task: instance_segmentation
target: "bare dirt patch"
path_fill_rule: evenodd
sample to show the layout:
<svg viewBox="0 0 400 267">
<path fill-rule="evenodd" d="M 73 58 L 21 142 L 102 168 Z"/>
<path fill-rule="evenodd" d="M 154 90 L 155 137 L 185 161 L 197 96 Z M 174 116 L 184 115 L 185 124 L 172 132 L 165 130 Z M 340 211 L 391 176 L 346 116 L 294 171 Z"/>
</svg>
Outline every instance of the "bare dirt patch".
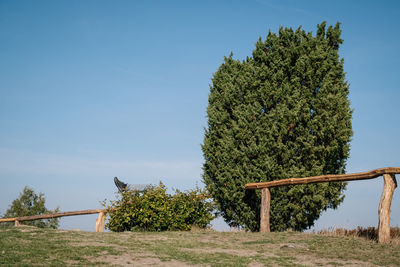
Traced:
<svg viewBox="0 0 400 267">
<path fill-rule="evenodd" d="M 114 244 L 102 242 L 90 241 L 87 241 L 83 242 L 69 242 L 68 246 L 69 245 L 70 245 L 74 247 L 85 247 L 89 246 L 94 247 L 111 247 L 119 249 L 122 248 L 121 246 Z"/>
<path fill-rule="evenodd" d="M 194 253 L 201 254 L 223 253 L 239 256 L 243 256 L 247 257 L 256 256 L 258 253 L 254 251 L 248 250 L 244 250 L 242 249 L 238 250 L 232 249 L 214 248 L 210 249 L 204 248 L 181 248 L 180 250 Z"/>
<path fill-rule="evenodd" d="M 296 258 L 295 263 L 304 265 L 309 266 L 325 266 L 329 267 L 334 266 L 358 267 L 361 266 L 365 267 L 369 267 L 378 266 L 368 262 L 351 260 L 349 261 L 342 260 L 338 259 L 320 258 L 310 255 L 297 255 Z"/>
<path fill-rule="evenodd" d="M 297 243 L 284 243 L 279 245 L 279 249 L 283 250 L 288 249 L 302 249 L 309 250 L 309 249 L 308 245 L 300 243 L 296 244 Z"/>
<path fill-rule="evenodd" d="M 169 240 L 169 238 L 165 236 L 146 235 L 134 236 L 134 234 L 133 234 L 129 237 L 143 241 L 164 241 Z"/>
<path fill-rule="evenodd" d="M 22 232 L 32 232 L 37 231 L 38 228 L 34 226 L 26 225 L 21 225 L 17 226 L 17 228 L 18 229 Z"/>
<path fill-rule="evenodd" d="M 194 266 L 176 260 L 162 261 L 156 256 L 151 254 L 146 254 L 138 255 L 125 253 L 121 255 L 103 255 L 99 257 L 91 257 L 87 259 L 92 262 L 98 264 L 102 263 L 120 266 L 175 266 L 179 267 Z"/>
</svg>

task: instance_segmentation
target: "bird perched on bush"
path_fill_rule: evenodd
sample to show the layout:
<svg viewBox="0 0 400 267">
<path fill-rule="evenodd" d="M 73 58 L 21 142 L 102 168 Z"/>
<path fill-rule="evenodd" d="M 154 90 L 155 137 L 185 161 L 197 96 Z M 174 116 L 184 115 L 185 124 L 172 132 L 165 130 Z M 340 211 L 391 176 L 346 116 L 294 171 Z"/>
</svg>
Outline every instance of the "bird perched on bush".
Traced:
<svg viewBox="0 0 400 267">
<path fill-rule="evenodd" d="M 114 177 L 114 182 L 120 193 L 122 193 L 126 190 L 127 186 L 127 184 L 121 181 L 116 177 Z"/>
<path fill-rule="evenodd" d="M 142 193 L 152 185 L 146 184 L 128 184 L 121 181 L 116 177 L 114 177 L 114 182 L 120 193 L 122 193 L 128 190 L 131 191 L 138 191 L 141 193 Z"/>
</svg>

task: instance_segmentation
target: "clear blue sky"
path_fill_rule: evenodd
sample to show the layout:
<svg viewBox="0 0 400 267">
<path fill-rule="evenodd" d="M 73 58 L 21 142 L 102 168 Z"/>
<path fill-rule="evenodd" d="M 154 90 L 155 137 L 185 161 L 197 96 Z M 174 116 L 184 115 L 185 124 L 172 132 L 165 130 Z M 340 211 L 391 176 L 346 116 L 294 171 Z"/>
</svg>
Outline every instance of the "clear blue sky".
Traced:
<svg viewBox="0 0 400 267">
<path fill-rule="evenodd" d="M 100 200 L 115 198 L 116 190 L 112 179 L 115 175 L 130 183 L 157 183 L 161 181 L 169 187 L 183 190 L 203 186 L 201 178 L 203 158 L 200 146 L 203 140 L 209 89 L 212 76 L 227 55 L 232 51 L 236 59 L 243 59 L 250 55 L 258 38 L 265 38 L 269 29 L 276 32 L 281 25 L 296 28 L 301 25 L 306 30 L 315 32 L 316 25 L 326 20 L 329 25 L 341 22 L 344 42 L 340 50 L 350 86 L 351 105 L 354 110 L 353 121 L 354 132 L 347 172 L 364 171 L 387 166 L 400 166 L 400 87 L 399 63 L 400 59 L 400 1 L 275 1 L 271 0 L 235 1 L 31 1 L 0 0 L 0 213 L 4 213 L 26 185 L 45 194 L 48 208 L 60 207 L 62 211 L 100 208 Z M 317 222 L 315 228 L 369 226 L 376 226 L 379 200 L 383 185 L 382 179 L 349 183 L 344 203 L 335 211 L 327 211 Z M 61 219 L 61 228 L 93 230 L 96 216 L 78 216 Z M 392 226 L 400 226 L 400 196 L 397 188 L 392 203 Z M 217 222 L 216 227 L 222 229 L 223 223 Z"/>
</svg>

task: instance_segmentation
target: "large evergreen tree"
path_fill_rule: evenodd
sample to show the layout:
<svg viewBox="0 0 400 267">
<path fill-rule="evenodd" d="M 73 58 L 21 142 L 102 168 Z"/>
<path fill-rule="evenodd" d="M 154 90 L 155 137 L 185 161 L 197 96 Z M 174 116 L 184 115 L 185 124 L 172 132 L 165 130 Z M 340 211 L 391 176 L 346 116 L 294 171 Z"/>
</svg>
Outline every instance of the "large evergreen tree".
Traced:
<svg viewBox="0 0 400 267">
<path fill-rule="evenodd" d="M 316 36 L 299 28 L 295 31 L 290 28 L 279 28 L 279 34 L 269 32 L 265 41 L 259 40 L 251 56 L 243 61 L 233 59 L 232 54 L 226 58 L 213 77 L 210 88 L 209 103 L 207 110 L 208 123 L 202 148 L 205 158 L 203 178 L 207 188 L 216 201 L 222 216 L 229 225 L 242 227 L 254 231 L 259 229 L 260 191 L 245 190 L 245 184 L 251 182 L 262 182 L 294 177 L 303 177 L 326 174 L 340 174 L 345 172 L 345 164 L 349 154 L 349 144 L 352 134 L 351 119 L 352 113 L 348 98 L 349 88 L 343 68 L 343 59 L 339 58 L 338 52 L 339 46 L 342 42 L 339 23 L 326 29 L 326 22 L 317 26 Z M 328 183 L 271 188 L 271 230 L 278 231 L 289 229 L 302 230 L 310 227 L 323 211 L 329 208 L 336 208 L 343 200 L 346 183 Z"/>
</svg>

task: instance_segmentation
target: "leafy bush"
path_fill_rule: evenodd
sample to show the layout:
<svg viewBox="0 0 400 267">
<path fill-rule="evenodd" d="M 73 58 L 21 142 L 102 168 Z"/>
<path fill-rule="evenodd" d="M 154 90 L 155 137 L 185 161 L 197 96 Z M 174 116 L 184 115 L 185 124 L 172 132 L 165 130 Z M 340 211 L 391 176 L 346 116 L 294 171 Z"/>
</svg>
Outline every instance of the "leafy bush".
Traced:
<svg viewBox="0 0 400 267">
<path fill-rule="evenodd" d="M 10 207 L 6 212 L 4 217 L 7 218 L 30 216 L 53 213 L 56 213 L 60 210 L 57 208 L 54 210 L 50 210 L 45 207 L 45 198 L 43 192 L 38 195 L 34 192 L 34 190 L 26 186 L 23 191 L 18 198 L 13 201 Z M 24 221 L 20 222 L 21 224 L 30 225 L 37 227 L 44 228 L 50 228 L 57 229 L 59 222 L 59 218 L 51 218 L 53 219 L 48 219 L 29 221 Z"/>
<path fill-rule="evenodd" d="M 121 194 L 121 198 L 114 201 L 110 201 L 110 205 L 107 207 L 110 218 L 106 226 L 109 230 L 117 232 L 124 231 L 155 231 L 178 230 L 191 230 L 192 226 L 197 226 L 201 228 L 206 228 L 214 217 L 213 213 L 214 207 L 214 203 L 209 201 L 209 196 L 205 191 L 198 188 L 194 190 L 183 192 L 176 190 L 175 194 L 171 195 L 166 192 L 167 188 L 160 182 L 159 186 L 153 186 L 146 189 L 142 192 L 135 190 L 131 191 L 129 190 Z"/>
</svg>

